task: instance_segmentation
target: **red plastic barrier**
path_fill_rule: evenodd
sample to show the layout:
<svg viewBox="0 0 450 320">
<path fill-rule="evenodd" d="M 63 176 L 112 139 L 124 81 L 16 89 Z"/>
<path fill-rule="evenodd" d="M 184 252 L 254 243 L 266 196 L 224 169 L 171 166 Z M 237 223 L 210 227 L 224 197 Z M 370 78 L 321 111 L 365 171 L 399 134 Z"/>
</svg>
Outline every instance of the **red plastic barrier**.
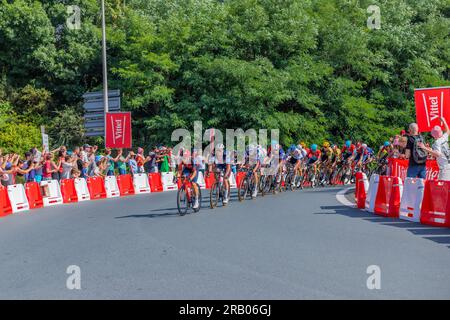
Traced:
<svg viewBox="0 0 450 320">
<path fill-rule="evenodd" d="M 380 176 L 375 204 L 374 212 L 379 215 L 387 217 L 399 217 L 400 208 L 401 200 L 401 182 L 398 177 Z"/>
<path fill-rule="evenodd" d="M 135 193 L 132 176 L 129 174 L 124 174 L 126 175 L 121 175 L 117 177 L 117 181 L 119 188 L 120 192 L 120 196 L 134 195 Z"/>
<path fill-rule="evenodd" d="M 409 160 L 389 158 L 388 161 L 389 166 L 388 174 L 391 176 L 395 176 L 400 178 L 404 181 L 406 179 Z M 428 160 L 426 163 L 426 171 L 427 169 L 426 178 L 428 180 L 437 180 L 439 172 L 439 168 L 436 160 Z"/>
<path fill-rule="evenodd" d="M 213 185 L 215 181 L 215 177 L 214 174 L 210 173 L 208 177 L 208 175 L 205 175 L 205 188 L 210 190 Z"/>
<path fill-rule="evenodd" d="M 424 197 L 422 202 L 420 222 L 424 224 L 442 227 L 450 227 L 450 199 L 449 195 L 450 189 L 450 181 L 441 181 L 427 180 L 425 183 Z"/>
<path fill-rule="evenodd" d="M 91 199 L 92 200 L 94 200 L 106 198 L 106 191 L 103 178 L 101 177 L 90 177 L 87 179 L 87 183 Z"/>
<path fill-rule="evenodd" d="M 364 180 L 363 173 L 361 172 L 357 172 L 355 176 L 355 201 L 358 209 L 364 209 L 365 207 L 366 196 L 366 192 L 364 184 Z"/>
<path fill-rule="evenodd" d="M 241 182 L 245 177 L 246 173 L 244 172 L 237 172 L 236 177 L 236 183 L 237 187 L 239 187 L 241 183 Z"/>
<path fill-rule="evenodd" d="M 426 178 L 428 180 L 436 180 L 438 179 L 439 171 L 439 167 L 436 160 L 429 160 L 431 161 L 427 161 L 426 166 L 427 173 Z"/>
<path fill-rule="evenodd" d="M 161 175 L 158 173 L 150 173 L 148 174 L 150 187 L 151 188 L 151 192 L 159 192 L 163 191 L 163 187 L 161 179 Z"/>
<path fill-rule="evenodd" d="M 0 217 L 6 216 L 10 214 L 12 214 L 12 209 L 10 201 L 8 196 L 7 189 L 7 188 L 1 185 L 0 186 Z"/>
<path fill-rule="evenodd" d="M 25 184 L 25 190 L 26 194 L 29 204 L 30 209 L 34 209 L 43 207 L 43 198 L 39 184 L 36 182 L 29 182 Z"/>
<path fill-rule="evenodd" d="M 69 203 L 78 202 L 78 198 L 75 187 L 74 180 L 72 179 L 65 179 L 61 181 L 61 192 L 63 199 L 63 203 Z"/>
</svg>

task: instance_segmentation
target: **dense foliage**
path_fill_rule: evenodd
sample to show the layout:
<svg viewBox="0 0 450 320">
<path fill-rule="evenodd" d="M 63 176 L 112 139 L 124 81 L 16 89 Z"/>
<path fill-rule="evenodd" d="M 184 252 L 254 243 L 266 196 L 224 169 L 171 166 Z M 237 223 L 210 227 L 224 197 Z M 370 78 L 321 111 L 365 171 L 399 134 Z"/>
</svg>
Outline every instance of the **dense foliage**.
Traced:
<svg viewBox="0 0 450 320">
<path fill-rule="evenodd" d="M 414 119 L 413 88 L 450 85 L 450 0 L 174 0 L 107 0 L 108 65 L 111 88 L 122 89 L 122 109 L 133 112 L 135 143 L 145 146 L 160 142 L 170 142 L 171 130 L 182 127 L 192 130 L 194 120 L 203 120 L 203 127 L 230 128 L 280 128 L 284 145 L 299 141 L 320 142 L 324 139 L 340 142 L 347 137 L 364 140 L 371 144 L 378 144 Z M 8 0 L 0 0 L 0 103 L 13 106 L 14 117 L 1 115 L 3 124 L 17 120 L 28 133 L 15 132 L 24 138 L 6 138 L 8 131 L 1 127 L 0 145 L 8 148 L 10 143 L 32 144 L 37 129 L 42 123 L 48 127 L 54 143 L 76 144 L 84 139 L 81 125 L 81 96 L 85 91 L 101 90 L 101 39 L 99 1 L 95 0 Z M 81 7 L 81 30 L 71 30 L 66 26 L 67 4 Z M 367 27 L 368 6 L 374 4 L 381 8 L 381 30 L 372 30 Z"/>
</svg>

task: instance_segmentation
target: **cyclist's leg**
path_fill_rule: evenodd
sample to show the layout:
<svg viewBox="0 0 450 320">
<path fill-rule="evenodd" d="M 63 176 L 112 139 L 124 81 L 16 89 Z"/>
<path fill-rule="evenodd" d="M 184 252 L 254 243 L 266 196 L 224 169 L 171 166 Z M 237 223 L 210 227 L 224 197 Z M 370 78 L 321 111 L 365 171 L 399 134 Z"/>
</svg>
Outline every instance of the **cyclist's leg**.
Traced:
<svg viewBox="0 0 450 320">
<path fill-rule="evenodd" d="M 192 182 L 193 191 L 195 199 L 193 208 L 195 209 L 199 207 L 199 191 L 197 181 L 198 174 L 196 170 L 194 169 L 190 175 L 189 178 Z"/>
<path fill-rule="evenodd" d="M 258 192 L 258 186 L 259 180 L 258 173 L 260 169 L 260 165 L 259 161 L 258 161 L 253 170 L 253 178 L 255 182 L 254 189 L 252 193 L 252 197 L 256 197 Z"/>
<path fill-rule="evenodd" d="M 224 204 L 228 203 L 229 199 L 230 194 L 229 196 L 230 186 L 229 180 L 231 173 L 231 169 L 230 165 L 227 165 L 225 170 L 224 177 L 224 197 L 223 202 Z"/>
</svg>

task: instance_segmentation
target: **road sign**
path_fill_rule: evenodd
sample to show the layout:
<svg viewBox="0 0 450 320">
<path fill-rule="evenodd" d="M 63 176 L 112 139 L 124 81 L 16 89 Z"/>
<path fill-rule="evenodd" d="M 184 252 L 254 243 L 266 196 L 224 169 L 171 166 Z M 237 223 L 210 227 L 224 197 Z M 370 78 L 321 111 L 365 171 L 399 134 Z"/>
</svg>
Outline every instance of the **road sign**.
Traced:
<svg viewBox="0 0 450 320">
<path fill-rule="evenodd" d="M 49 139 L 47 134 L 43 133 L 42 136 L 42 144 L 44 147 L 45 152 L 49 152 Z"/>
<path fill-rule="evenodd" d="M 104 127 L 105 120 L 104 116 L 104 112 L 103 95 L 102 91 L 86 93 L 83 96 L 85 101 L 83 106 L 85 111 L 84 120 L 86 136 L 104 136 L 105 132 Z M 108 93 L 109 111 L 114 112 L 119 112 L 121 103 L 120 96 L 120 90 L 109 90 Z"/>
</svg>

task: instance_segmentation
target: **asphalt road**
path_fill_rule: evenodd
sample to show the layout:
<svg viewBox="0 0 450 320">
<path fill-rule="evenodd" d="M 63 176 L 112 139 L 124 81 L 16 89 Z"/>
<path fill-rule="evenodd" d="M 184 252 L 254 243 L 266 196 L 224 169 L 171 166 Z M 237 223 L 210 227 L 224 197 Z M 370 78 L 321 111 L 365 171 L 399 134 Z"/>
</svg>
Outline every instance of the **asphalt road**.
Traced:
<svg viewBox="0 0 450 320">
<path fill-rule="evenodd" d="M 204 208 L 198 213 L 179 217 L 177 212 L 174 192 L 101 200 L 35 210 L 0 219 L 0 299 L 80 299 L 140 298 L 171 299 L 347 299 L 352 298 L 371 299 L 450 298 L 450 229 L 435 228 L 393 219 L 387 219 L 345 206 L 338 202 L 335 195 L 339 188 L 329 188 L 284 193 L 239 203 L 235 198 L 227 207 L 214 209 Z M 70 290 L 66 288 L 67 267 L 75 264 L 81 269 L 81 290 Z M 366 272 L 369 265 L 379 265 L 381 273 L 381 289 L 369 290 L 366 283 L 369 276 Z"/>
</svg>

